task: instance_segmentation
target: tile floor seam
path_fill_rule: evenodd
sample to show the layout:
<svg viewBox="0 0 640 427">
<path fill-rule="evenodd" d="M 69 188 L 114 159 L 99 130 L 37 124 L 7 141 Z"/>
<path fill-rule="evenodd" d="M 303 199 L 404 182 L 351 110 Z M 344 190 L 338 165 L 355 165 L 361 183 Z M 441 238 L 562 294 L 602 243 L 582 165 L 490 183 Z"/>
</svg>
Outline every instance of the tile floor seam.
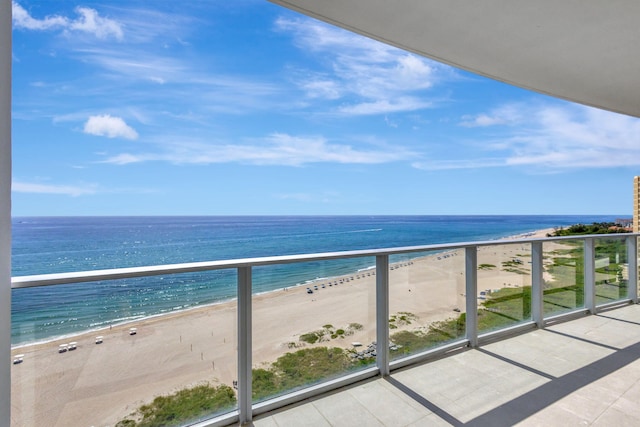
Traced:
<svg viewBox="0 0 640 427">
<path fill-rule="evenodd" d="M 593 417 L 591 419 L 590 425 L 591 425 L 596 422 L 596 420 L 602 416 L 608 410 L 612 408 L 612 406 L 618 399 L 615 400 L 615 401 L 607 405 L 606 404 L 606 408 L 602 410 Z M 580 416 L 580 413 L 584 414 L 583 413 L 585 412 L 581 411 L 578 414 L 570 409 L 566 408 L 565 409 L 575 414 L 576 415 Z M 568 396 L 570 396 L 574 395 L 572 392 L 572 394 Z M 584 398 L 588 401 L 590 399 Z"/>
<path fill-rule="evenodd" d="M 517 368 L 531 373 L 538 376 L 551 380 L 557 379 L 558 377 L 535 368 L 524 363 L 519 362 L 511 358 L 503 356 L 494 352 L 484 349 L 478 349 L 476 350 L 485 354 L 498 360 L 511 365 Z"/>
<path fill-rule="evenodd" d="M 420 405 L 416 408 L 411 404 L 416 402 L 415 401 L 399 390 L 394 387 L 387 388 L 382 385 L 378 385 L 381 387 L 390 392 L 399 399 L 410 407 L 416 409 L 416 411 L 419 411 Z M 369 408 L 365 403 L 361 401 L 355 393 L 354 394 L 352 390 L 347 391 L 351 394 L 354 399 L 364 407 Z M 374 414 L 369 411 L 373 417 L 377 419 L 381 424 L 386 426 L 387 424 L 381 419 Z M 427 409 L 428 414 L 419 416 L 421 418 L 434 413 L 426 408 L 422 407 L 422 409 Z M 415 421 L 406 424 L 403 426 L 408 426 L 414 423 Z M 405 401 L 408 397 L 409 402 Z M 397 391 L 400 394 L 396 394 Z"/>
<path fill-rule="evenodd" d="M 316 406 L 315 401 L 312 401 L 311 404 L 314 408 L 321 416 L 330 426 L 334 427 L 334 425 L 325 415 L 321 409 Z"/>
<path fill-rule="evenodd" d="M 602 343 L 579 336 L 578 337 L 576 333 L 572 334 L 560 331 L 550 330 L 550 332 L 563 336 L 569 339 L 571 339 L 595 346 L 604 348 L 613 351 L 617 351 L 621 349 L 619 348 Z M 580 334 L 587 337 L 588 332 L 584 332 Z"/>
<path fill-rule="evenodd" d="M 433 398 L 429 399 L 422 393 L 415 391 L 405 384 L 398 380 L 394 380 L 401 384 L 412 392 L 418 395 L 424 402 L 421 402 L 419 401 L 409 393 L 402 390 L 398 386 L 398 390 L 406 396 L 428 411 L 427 417 L 432 414 L 441 420 L 453 426 L 460 426 L 465 425 L 451 413 L 443 407 L 447 404 L 442 403 L 443 400 L 455 405 L 457 405 L 454 400 L 437 391 L 433 392 L 439 397 L 438 401 L 439 403 L 435 403 Z M 423 403 L 426 402 L 429 406 L 434 406 L 435 410 L 427 406 Z M 395 387 L 392 383 L 393 388 Z"/>
<path fill-rule="evenodd" d="M 601 419 L 609 409 L 617 410 L 617 408 L 612 408 L 612 403 L 609 407 L 592 420 L 589 424 L 591 426 L 597 423 L 599 419 Z"/>
<path fill-rule="evenodd" d="M 352 396 L 356 401 L 364 407 L 367 412 L 383 426 L 385 426 L 387 425 L 383 420 L 379 418 L 373 413 L 369 410 L 367 406 L 366 406 L 358 399 L 354 396 Z"/>
<path fill-rule="evenodd" d="M 629 385 L 623 392 L 619 394 L 618 398 L 615 400 L 617 401 L 621 398 L 630 390 L 639 383 L 640 383 L 640 380 L 636 380 L 633 384 Z"/>
</svg>

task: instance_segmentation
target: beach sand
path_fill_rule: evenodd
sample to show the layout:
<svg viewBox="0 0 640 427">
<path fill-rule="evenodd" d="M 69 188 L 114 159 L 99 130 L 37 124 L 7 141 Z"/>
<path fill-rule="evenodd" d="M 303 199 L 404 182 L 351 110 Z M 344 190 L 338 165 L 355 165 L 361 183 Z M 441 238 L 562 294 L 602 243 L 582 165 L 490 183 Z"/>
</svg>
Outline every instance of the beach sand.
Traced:
<svg viewBox="0 0 640 427">
<path fill-rule="evenodd" d="M 167 314 L 55 341 L 14 348 L 11 355 L 24 354 L 24 362 L 12 366 L 12 426 L 111 426 L 155 397 L 204 382 L 231 385 L 237 378 L 237 310 L 235 300 L 224 303 Z M 325 325 L 347 329 L 350 324 L 357 323 L 364 326 L 352 335 L 315 344 L 351 348 L 354 341 L 367 345 L 375 340 L 375 270 L 368 270 L 292 288 L 256 295 L 252 298 L 253 334 L 253 367 L 266 367 L 284 353 L 308 346 L 299 340 L 301 334 L 319 330 Z M 442 253 L 436 253 L 393 264 L 390 273 L 390 315 L 407 311 L 417 317 L 411 324 L 398 324 L 399 329 L 426 328 L 431 322 L 456 317 L 465 310 L 464 257 L 463 249 Z M 522 259 L 524 268 L 530 270 L 527 257 L 530 252 L 529 244 L 508 244 L 483 248 L 478 252 L 478 264 L 498 265 L 515 258 Z M 496 269 L 478 271 L 478 291 L 530 284 L 530 276 Z M 77 341 L 77 349 L 58 354 L 59 344 Z M 525 237 L 545 237 L 548 229 Z M 95 336 L 103 336 L 102 344 L 95 344 Z M 306 288 L 319 286 L 311 295 Z M 136 328 L 136 335 L 129 335 L 131 326 Z"/>
</svg>

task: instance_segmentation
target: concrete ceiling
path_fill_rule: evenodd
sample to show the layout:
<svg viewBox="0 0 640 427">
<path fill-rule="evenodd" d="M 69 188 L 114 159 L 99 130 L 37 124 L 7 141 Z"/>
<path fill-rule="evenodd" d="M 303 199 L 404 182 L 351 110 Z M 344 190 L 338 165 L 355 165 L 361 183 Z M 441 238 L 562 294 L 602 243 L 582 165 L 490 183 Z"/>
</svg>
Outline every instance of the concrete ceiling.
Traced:
<svg viewBox="0 0 640 427">
<path fill-rule="evenodd" d="M 420 55 L 507 83 L 564 99 L 640 118 L 640 0 L 381 0 L 270 0 L 276 3 L 304 14 Z"/>
</svg>

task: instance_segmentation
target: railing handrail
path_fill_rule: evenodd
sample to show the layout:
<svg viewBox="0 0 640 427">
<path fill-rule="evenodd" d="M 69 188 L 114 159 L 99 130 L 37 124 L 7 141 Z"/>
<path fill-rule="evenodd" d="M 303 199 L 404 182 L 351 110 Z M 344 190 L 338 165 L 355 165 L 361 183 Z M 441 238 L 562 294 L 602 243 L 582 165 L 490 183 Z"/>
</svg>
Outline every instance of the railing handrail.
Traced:
<svg viewBox="0 0 640 427">
<path fill-rule="evenodd" d="M 11 277 L 11 289 L 79 283 L 107 280 L 111 280 L 172 274 L 200 272 L 215 270 L 262 266 L 341 259 L 367 257 L 384 256 L 431 251 L 441 251 L 471 247 L 540 242 L 550 242 L 568 240 L 583 240 L 595 238 L 626 238 L 632 236 L 640 237 L 640 233 L 616 233 L 612 234 L 580 235 L 554 237 L 513 239 L 508 238 L 484 241 L 471 241 L 440 244 L 345 251 L 246 258 L 197 262 L 119 268 L 20 276 Z"/>
</svg>

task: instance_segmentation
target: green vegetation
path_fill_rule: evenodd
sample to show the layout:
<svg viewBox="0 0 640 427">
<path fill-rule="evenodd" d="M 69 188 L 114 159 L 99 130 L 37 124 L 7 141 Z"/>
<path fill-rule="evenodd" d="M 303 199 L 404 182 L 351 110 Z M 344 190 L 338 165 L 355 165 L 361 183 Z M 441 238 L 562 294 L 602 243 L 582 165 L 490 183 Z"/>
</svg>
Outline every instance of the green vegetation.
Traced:
<svg viewBox="0 0 640 427">
<path fill-rule="evenodd" d="M 300 341 L 310 344 L 314 344 L 319 342 L 328 341 L 332 339 L 344 338 L 346 336 L 353 335 L 354 332 L 363 328 L 363 325 L 356 323 L 351 323 L 346 327 L 335 329 L 333 325 L 329 324 L 323 326 L 323 329 L 303 334 L 299 338 Z M 289 348 L 296 346 L 289 342 Z"/>
<path fill-rule="evenodd" d="M 565 241 L 566 249 L 556 250 L 550 253 L 552 261 L 547 267 L 547 271 L 553 276 L 553 280 L 547 282 L 545 290 L 545 312 L 553 312 L 552 306 L 555 306 L 555 311 L 571 308 L 576 308 L 584 306 L 584 253 L 582 241 Z M 596 279 L 596 304 L 624 298 L 627 292 L 627 283 L 624 278 L 622 264 L 627 263 L 626 245 L 624 239 L 603 237 L 595 239 Z"/>
<path fill-rule="evenodd" d="M 391 341 L 399 348 L 395 351 L 401 354 L 411 354 L 449 342 L 464 337 L 466 332 L 466 313 L 461 313 L 458 317 L 432 323 L 426 331 L 402 331 L 394 333 L 390 337 Z M 521 321 L 523 314 L 522 301 L 530 301 L 530 287 L 527 294 L 527 290 L 510 288 L 495 292 L 491 295 L 496 295 L 495 302 L 493 297 L 486 302 L 492 301 L 491 307 L 478 309 L 478 329 L 482 331 L 494 330 Z"/>
<path fill-rule="evenodd" d="M 589 225 L 581 224 L 572 225 L 565 229 L 562 227 L 554 230 L 554 232 L 547 236 L 551 237 L 567 236 L 578 235 L 607 234 L 628 233 L 631 231 L 613 222 L 595 222 Z"/>
<path fill-rule="evenodd" d="M 151 404 L 142 405 L 138 410 L 116 424 L 116 427 L 166 427 L 183 425 L 189 422 L 197 420 L 205 416 L 214 414 L 223 410 L 233 408 L 236 404 L 235 392 L 231 387 L 224 385 L 214 387 L 208 384 L 203 384 L 194 387 L 181 390 L 171 395 L 156 397 Z"/>
<path fill-rule="evenodd" d="M 491 297 L 484 301 L 484 309 L 478 310 L 478 331 L 490 331 L 513 324 L 518 323 L 531 317 L 531 286 L 514 288 L 503 288 L 491 293 Z"/>
<path fill-rule="evenodd" d="M 480 270 L 491 270 L 496 268 L 497 267 L 493 264 L 483 263 L 478 266 L 479 271 Z"/>
<path fill-rule="evenodd" d="M 316 331 L 307 333 L 301 335 L 299 339 L 304 342 L 311 344 L 315 344 L 317 342 L 321 341 L 324 335 L 324 330 L 320 330 Z"/>
<path fill-rule="evenodd" d="M 464 336 L 465 332 L 466 316 L 464 312 L 456 318 L 446 320 L 432 323 L 426 332 L 420 331 L 400 331 L 395 333 L 390 336 L 391 341 L 397 346 L 396 352 L 403 354 L 411 354 Z"/>
<path fill-rule="evenodd" d="M 584 306 L 584 253 L 582 241 L 563 241 L 567 248 L 549 253 L 552 262 L 547 266 L 547 271 L 553 276 L 553 280 L 547 281 L 544 292 L 545 296 L 545 313 L 560 312 L 565 310 Z M 597 238 L 594 243 L 596 264 L 596 304 L 599 304 L 625 298 L 627 294 L 627 282 L 624 276 L 622 264 L 627 262 L 626 248 L 624 239 L 607 237 Z"/>
<path fill-rule="evenodd" d="M 525 275 L 529 273 L 529 270 L 524 267 L 522 260 L 516 258 L 510 259 L 512 260 L 502 262 L 502 267 L 504 271 Z"/>
<path fill-rule="evenodd" d="M 347 352 L 339 348 L 316 347 L 312 348 L 302 349 L 292 353 L 287 353 L 276 360 L 269 369 L 253 369 L 253 376 L 252 389 L 254 399 L 262 399 L 280 394 L 303 386 L 307 386 L 329 378 L 335 377 L 355 367 L 356 363 L 350 360 Z"/>
<path fill-rule="evenodd" d="M 398 347 L 394 352 L 408 355 L 464 337 L 466 332 L 466 313 L 461 313 L 458 317 L 432 323 L 426 331 L 417 330 L 396 332 L 390 336 L 391 341 Z M 482 308 L 478 310 L 478 329 L 482 331 L 488 331 L 507 326 L 522 319 L 522 312 L 523 290 L 511 288 L 501 295 L 501 290 L 492 294 L 498 297 L 489 308 Z M 530 288 L 529 293 L 524 299 L 530 301 Z"/>
<path fill-rule="evenodd" d="M 350 323 L 348 327 L 348 329 L 355 331 L 358 331 L 363 329 L 363 325 L 358 323 Z"/>
<path fill-rule="evenodd" d="M 413 313 L 407 312 L 400 312 L 390 316 L 389 323 L 389 329 L 396 329 L 400 326 L 409 325 L 418 318 Z"/>
</svg>

